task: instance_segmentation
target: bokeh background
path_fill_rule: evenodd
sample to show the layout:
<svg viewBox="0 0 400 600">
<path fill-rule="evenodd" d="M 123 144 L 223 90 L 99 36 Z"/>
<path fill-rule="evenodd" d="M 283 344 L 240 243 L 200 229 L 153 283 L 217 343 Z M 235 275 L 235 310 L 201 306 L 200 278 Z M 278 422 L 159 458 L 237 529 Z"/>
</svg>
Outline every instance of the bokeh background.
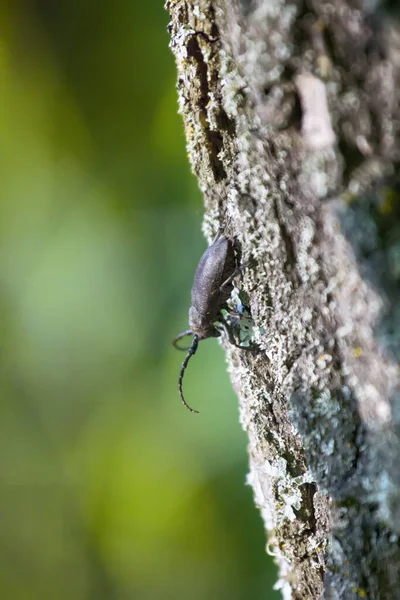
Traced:
<svg viewBox="0 0 400 600">
<path fill-rule="evenodd" d="M 279 598 L 272 590 L 276 571 L 266 554 L 262 522 L 245 481 L 247 469 L 246 438 L 238 423 L 237 402 L 226 374 L 223 353 L 215 339 L 204 342 L 185 376 L 187 400 L 202 413 L 193 416 L 182 407 L 177 393 L 177 378 L 183 356 L 171 347 L 171 338 L 185 328 L 194 268 L 206 245 L 201 233 L 202 201 L 187 160 L 175 89 L 175 68 L 166 29 L 168 19 L 162 0 L 97 2 L 93 0 L 2 0 L 0 4 L 0 353 L 0 597 L 9 600 L 235 599 Z"/>
</svg>

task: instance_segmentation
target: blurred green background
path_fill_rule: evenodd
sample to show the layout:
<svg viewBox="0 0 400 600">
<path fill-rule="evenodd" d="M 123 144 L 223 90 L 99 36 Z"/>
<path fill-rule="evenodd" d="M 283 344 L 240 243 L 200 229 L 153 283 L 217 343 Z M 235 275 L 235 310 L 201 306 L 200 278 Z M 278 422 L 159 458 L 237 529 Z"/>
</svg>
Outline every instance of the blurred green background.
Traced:
<svg viewBox="0 0 400 600">
<path fill-rule="evenodd" d="M 161 0 L 100 2 L 76 0 L 16 0 L 0 3 L 0 172 L 0 342 L 0 597 L 8 600 L 99 599 L 213 599 L 278 598 L 272 588 L 276 573 L 266 553 L 263 526 L 245 481 L 247 469 L 246 438 L 238 423 L 237 402 L 226 374 L 223 353 L 216 340 L 205 341 L 185 377 L 187 400 L 202 413 L 192 416 L 179 402 L 177 380 L 183 355 L 172 348 L 171 339 L 186 326 L 193 271 L 206 244 L 201 234 L 202 200 L 189 168 L 175 90 L 175 67 L 166 30 L 168 19 Z"/>
</svg>

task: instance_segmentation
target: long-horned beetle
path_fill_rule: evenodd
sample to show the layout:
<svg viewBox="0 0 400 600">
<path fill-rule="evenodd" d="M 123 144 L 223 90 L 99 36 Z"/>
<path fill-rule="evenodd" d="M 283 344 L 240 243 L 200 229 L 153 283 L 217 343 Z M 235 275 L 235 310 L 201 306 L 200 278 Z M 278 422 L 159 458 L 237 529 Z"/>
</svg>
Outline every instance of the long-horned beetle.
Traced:
<svg viewBox="0 0 400 600">
<path fill-rule="evenodd" d="M 188 351 L 180 371 L 178 385 L 181 399 L 185 407 L 194 414 L 199 412 L 189 406 L 185 400 L 182 389 L 182 382 L 185 370 L 191 357 L 196 353 L 199 341 L 212 337 L 219 337 L 222 329 L 215 324 L 219 323 L 225 328 L 230 342 L 239 348 L 250 349 L 236 344 L 228 325 L 221 311 L 226 308 L 226 303 L 233 291 L 233 280 L 241 271 L 237 264 L 234 245 L 231 239 L 221 235 L 219 231 L 215 240 L 202 256 L 195 271 L 194 281 L 191 293 L 191 306 L 189 310 L 189 328 L 177 336 L 172 343 L 178 349 Z M 176 344 L 179 340 L 188 335 L 193 335 L 193 340 L 189 348 L 181 348 Z"/>
</svg>

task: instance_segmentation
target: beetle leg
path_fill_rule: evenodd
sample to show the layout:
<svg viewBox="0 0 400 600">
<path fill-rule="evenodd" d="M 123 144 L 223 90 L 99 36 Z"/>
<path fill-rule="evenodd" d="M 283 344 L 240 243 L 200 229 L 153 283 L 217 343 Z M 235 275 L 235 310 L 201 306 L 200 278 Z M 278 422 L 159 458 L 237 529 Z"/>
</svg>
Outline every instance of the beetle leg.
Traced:
<svg viewBox="0 0 400 600">
<path fill-rule="evenodd" d="M 245 261 L 247 262 L 243 264 L 239 267 L 236 267 L 234 271 L 222 284 L 219 288 L 219 291 L 221 291 L 235 279 L 238 275 L 242 275 L 249 262 L 250 261 Z"/>
<path fill-rule="evenodd" d="M 236 277 L 242 273 L 242 268 L 236 268 L 235 270 L 230 277 L 227 278 L 219 288 L 218 291 L 221 291 L 233 281 Z"/>
<path fill-rule="evenodd" d="M 242 350 L 254 350 L 254 347 L 250 346 L 243 346 L 237 343 L 227 322 L 223 316 L 222 313 L 219 317 L 219 321 L 223 327 L 223 328 L 227 334 L 229 342 L 234 346 Z"/>
</svg>

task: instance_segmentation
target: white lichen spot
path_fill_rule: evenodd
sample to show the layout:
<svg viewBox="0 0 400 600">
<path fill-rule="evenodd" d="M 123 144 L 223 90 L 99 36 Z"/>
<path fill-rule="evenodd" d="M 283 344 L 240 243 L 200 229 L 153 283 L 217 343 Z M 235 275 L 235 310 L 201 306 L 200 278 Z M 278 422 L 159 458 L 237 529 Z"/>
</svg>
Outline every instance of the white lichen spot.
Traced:
<svg viewBox="0 0 400 600">
<path fill-rule="evenodd" d="M 206 19 L 206 15 L 200 9 L 199 5 L 197 4 L 195 4 L 193 8 L 193 15 L 200 20 L 204 20 Z"/>
<path fill-rule="evenodd" d="M 312 242 L 315 234 L 315 226 L 312 220 L 308 217 L 304 217 L 299 225 L 300 237 L 297 248 L 298 270 L 304 283 L 314 279 L 318 276 L 319 270 L 319 266 L 317 261 L 313 257 L 310 252 L 312 246 Z"/>
<path fill-rule="evenodd" d="M 325 353 L 321 355 L 320 355 L 317 360 L 316 363 L 317 367 L 321 369 L 325 369 L 332 360 L 332 356 L 329 354 Z"/>
<path fill-rule="evenodd" d="M 287 185 L 285 181 L 283 180 L 281 180 L 279 184 L 279 187 L 281 191 L 285 192 L 287 189 Z"/>
<path fill-rule="evenodd" d="M 297 87 L 302 108 L 302 133 L 305 146 L 309 151 L 320 151 L 331 147 L 335 142 L 335 135 L 332 128 L 328 104 L 325 84 L 311 73 L 302 73 L 295 78 L 295 83 Z"/>
<path fill-rule="evenodd" d="M 286 558 L 281 555 L 279 562 L 279 578 L 275 584 L 273 588 L 274 590 L 281 591 L 282 597 L 283 600 L 292 600 L 292 586 L 290 582 L 291 578 L 292 569 L 291 564 Z"/>
</svg>

